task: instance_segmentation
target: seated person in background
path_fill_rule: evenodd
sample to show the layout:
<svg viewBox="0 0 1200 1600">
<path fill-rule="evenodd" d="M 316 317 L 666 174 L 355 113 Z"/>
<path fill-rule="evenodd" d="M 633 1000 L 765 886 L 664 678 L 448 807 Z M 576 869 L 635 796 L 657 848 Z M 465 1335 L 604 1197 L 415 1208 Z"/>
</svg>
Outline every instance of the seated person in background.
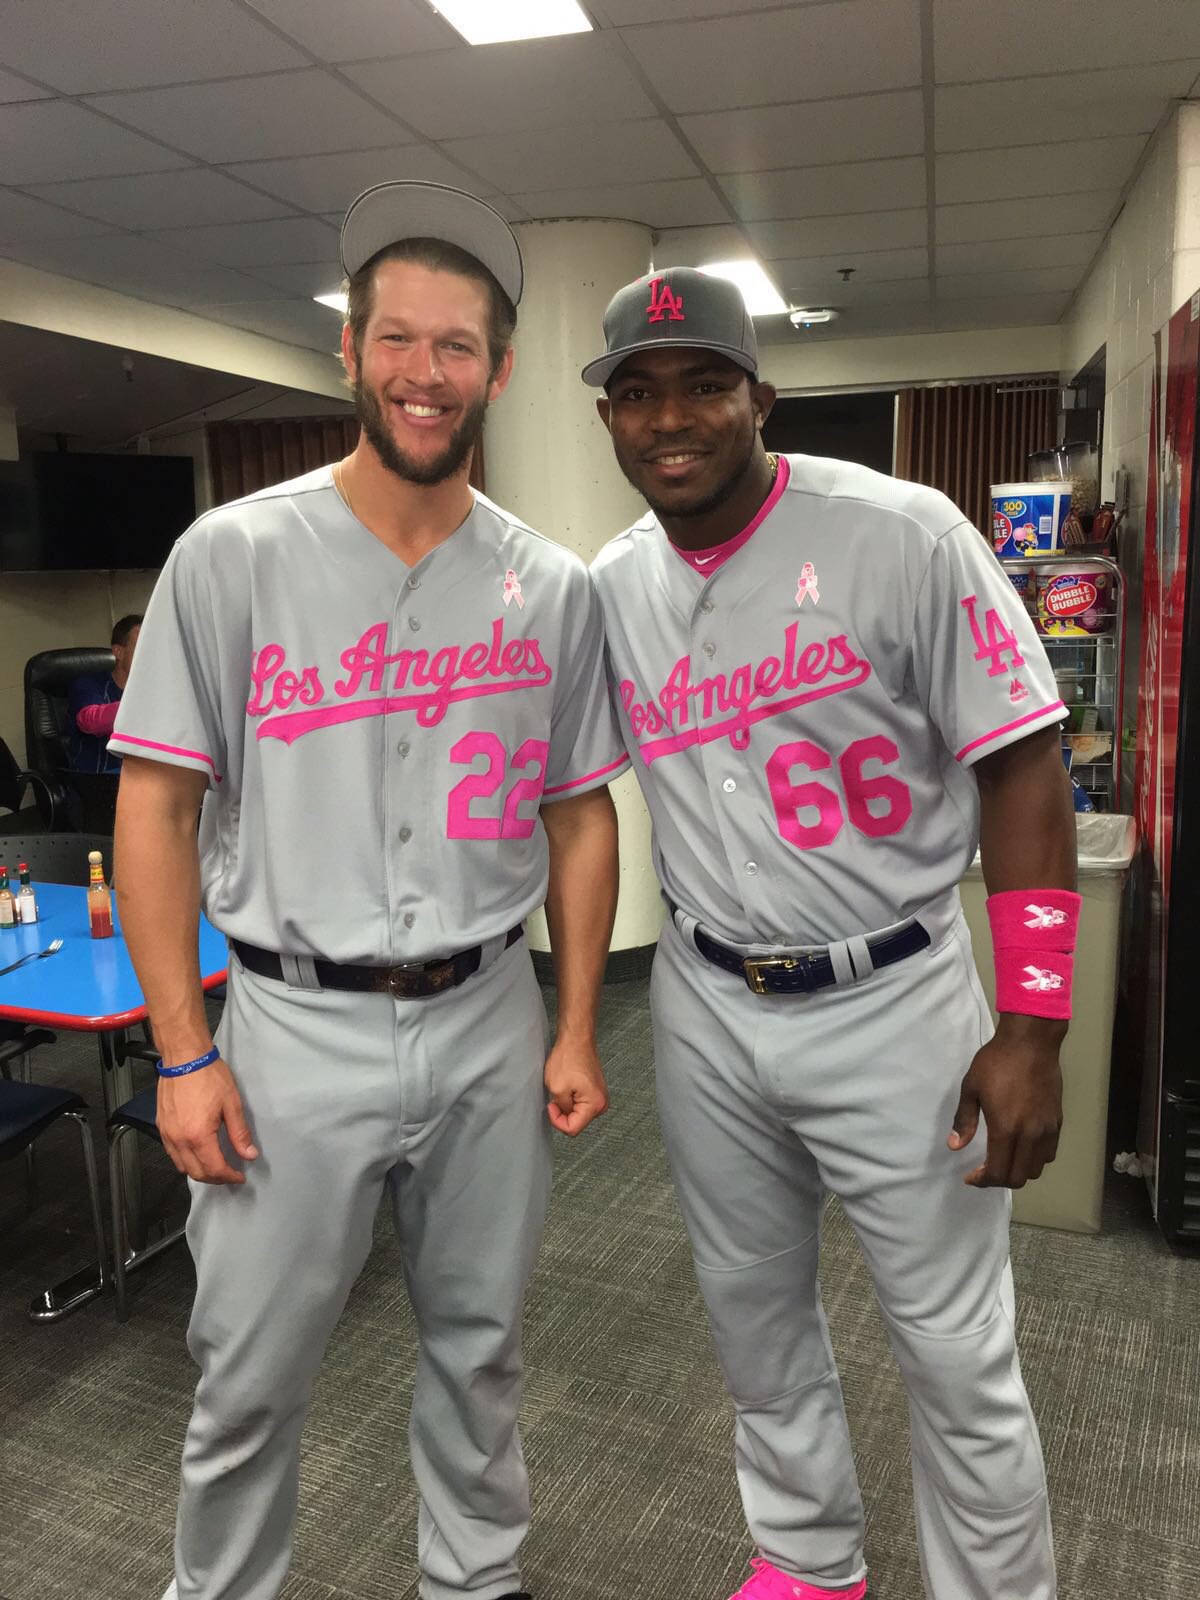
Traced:
<svg viewBox="0 0 1200 1600">
<path fill-rule="evenodd" d="M 140 613 L 123 616 L 114 626 L 110 640 L 115 662 L 112 672 L 80 675 L 71 685 L 69 693 L 70 726 L 69 743 L 71 769 L 76 772 L 119 774 L 122 760 L 107 748 L 124 688 L 127 682 L 142 621 Z"/>
</svg>

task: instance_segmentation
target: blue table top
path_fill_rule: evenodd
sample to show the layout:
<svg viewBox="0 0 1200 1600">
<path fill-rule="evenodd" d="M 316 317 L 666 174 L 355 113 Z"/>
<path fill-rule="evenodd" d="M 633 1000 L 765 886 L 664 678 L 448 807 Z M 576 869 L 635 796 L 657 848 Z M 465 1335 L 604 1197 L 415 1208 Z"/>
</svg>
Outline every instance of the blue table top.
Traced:
<svg viewBox="0 0 1200 1600">
<path fill-rule="evenodd" d="M 114 936 L 96 941 L 90 935 L 86 902 L 87 890 L 82 887 L 40 882 L 34 884 L 39 910 L 39 922 L 10 931 L 0 929 L 0 968 L 62 937 L 64 945 L 57 953 L 0 977 L 0 1018 L 66 1029 L 106 1032 L 126 1027 L 146 1017 L 145 1002 L 119 926 L 119 896 L 113 895 Z M 199 933 L 200 970 L 206 990 L 224 981 L 228 961 L 226 940 L 202 915 Z"/>
</svg>

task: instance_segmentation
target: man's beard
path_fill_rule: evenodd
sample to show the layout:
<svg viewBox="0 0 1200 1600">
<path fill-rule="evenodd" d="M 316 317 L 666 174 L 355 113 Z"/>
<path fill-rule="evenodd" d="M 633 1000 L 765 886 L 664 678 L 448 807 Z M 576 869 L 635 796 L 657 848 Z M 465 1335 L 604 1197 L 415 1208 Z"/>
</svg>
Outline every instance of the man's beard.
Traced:
<svg viewBox="0 0 1200 1600">
<path fill-rule="evenodd" d="M 701 500 L 686 503 L 659 501 L 622 465 L 622 470 L 629 481 L 641 494 L 649 507 L 660 519 L 665 516 L 673 520 L 703 517 L 717 510 L 733 496 L 750 470 L 754 460 L 757 430 L 753 429 L 749 436 L 744 457 L 727 479 Z"/>
<path fill-rule="evenodd" d="M 365 386 L 360 369 L 354 385 L 354 401 L 357 416 L 364 433 L 385 467 L 399 477 L 411 483 L 428 486 L 442 483 L 459 472 L 482 435 L 488 407 L 486 395 L 467 408 L 442 453 L 431 460 L 417 460 L 398 446 L 386 423 L 383 409 L 375 392 Z"/>
</svg>

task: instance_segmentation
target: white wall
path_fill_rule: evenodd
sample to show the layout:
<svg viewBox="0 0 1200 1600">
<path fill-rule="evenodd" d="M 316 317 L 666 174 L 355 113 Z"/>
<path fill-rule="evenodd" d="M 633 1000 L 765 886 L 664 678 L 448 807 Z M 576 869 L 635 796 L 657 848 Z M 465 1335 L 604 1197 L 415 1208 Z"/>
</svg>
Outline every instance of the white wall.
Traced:
<svg viewBox="0 0 1200 1600">
<path fill-rule="evenodd" d="M 1043 327 L 994 329 L 844 340 L 825 340 L 765 345 L 760 350 L 762 376 L 783 392 L 793 393 L 821 389 L 856 389 L 891 384 L 900 387 L 921 382 L 954 381 L 1059 370 L 1063 330 L 1058 326 Z"/>
</svg>

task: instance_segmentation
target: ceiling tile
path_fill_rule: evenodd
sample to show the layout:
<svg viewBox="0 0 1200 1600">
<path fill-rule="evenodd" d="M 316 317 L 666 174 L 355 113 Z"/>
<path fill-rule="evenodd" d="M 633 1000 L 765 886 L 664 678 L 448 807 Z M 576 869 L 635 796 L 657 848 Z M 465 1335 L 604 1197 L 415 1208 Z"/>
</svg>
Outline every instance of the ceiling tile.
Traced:
<svg viewBox="0 0 1200 1600">
<path fill-rule="evenodd" d="M 890 212 L 872 212 L 846 216 L 832 216 L 750 224 L 746 230 L 766 259 L 828 255 L 857 251 L 870 251 L 924 246 L 927 242 L 927 213 L 924 207 Z"/>
<path fill-rule="evenodd" d="M 331 62 L 376 59 L 384 56 L 447 48 L 461 43 L 461 36 L 433 11 L 427 0 L 338 0 L 337 5 L 319 5 L 310 0 L 248 0 L 255 9 L 320 59 Z"/>
<path fill-rule="evenodd" d="M 926 195 L 925 162 L 920 157 L 723 176 L 719 181 L 743 220 L 756 221 L 924 206 Z"/>
<path fill-rule="evenodd" d="M 70 206 L 115 227 L 141 231 L 170 227 L 248 220 L 285 215 L 288 207 L 208 168 L 192 168 L 165 174 L 146 174 L 46 185 L 35 191 L 53 203 Z"/>
<path fill-rule="evenodd" d="M 939 204 L 1048 195 L 1122 186 L 1128 179 L 1144 145 L 1144 137 L 1129 137 L 1057 144 L 1052 160 L 1043 145 L 997 150 L 939 155 L 936 162 L 936 191 Z"/>
<path fill-rule="evenodd" d="M 832 3 L 713 20 L 642 27 L 629 30 L 623 37 L 672 111 L 706 112 L 714 109 L 791 102 L 799 98 L 833 97 L 919 85 L 921 80 L 918 0 L 836 0 Z"/>
<path fill-rule="evenodd" d="M 465 178 L 461 169 L 432 147 L 417 144 L 268 161 L 229 164 L 229 172 L 304 209 L 319 213 L 334 212 L 341 216 L 359 193 L 376 183 L 401 179 L 413 179 L 464 186 Z M 476 193 L 489 194 L 492 185 L 470 185 Z"/>
<path fill-rule="evenodd" d="M 1161 0 L 1133 9 L 1128 0 L 1089 0 L 1084 9 L 1074 0 L 1007 0 L 1001 5 L 983 6 L 976 0 L 934 0 L 934 55 L 938 83 L 1043 74 L 1049 65 L 1084 70 L 1200 56 L 1200 8 L 1190 0 Z"/>
<path fill-rule="evenodd" d="M 687 116 L 680 118 L 680 128 L 712 171 L 720 173 L 749 172 L 793 165 L 797 154 L 810 154 L 816 161 L 834 153 L 840 161 L 866 160 L 877 157 L 920 154 L 925 146 L 922 98 L 918 90 Z"/>
<path fill-rule="evenodd" d="M 9 190 L 0 190 L 0 250 L 16 244 L 59 238 L 78 238 L 103 234 L 110 231 L 105 224 Z"/>
<path fill-rule="evenodd" d="M 1059 322 L 1072 297 L 1065 293 L 1051 294 L 945 300 L 938 302 L 934 314 L 935 325 L 942 330 L 1016 326 L 1049 326 Z M 1046 366 L 1052 369 L 1057 363 L 1057 351 L 1052 348 L 1047 351 Z"/>
<path fill-rule="evenodd" d="M 611 217 L 642 222 L 657 230 L 722 223 L 728 216 L 725 207 L 704 178 L 688 178 L 656 183 L 616 185 L 569 190 L 555 190 L 518 194 L 511 197 L 529 216 L 537 218 L 587 217 Z"/>
<path fill-rule="evenodd" d="M 806 298 L 814 295 L 830 303 L 836 303 L 835 294 L 842 293 L 852 299 L 864 286 L 896 280 L 924 280 L 929 272 L 928 254 L 925 248 L 789 260 L 771 261 L 770 273 L 787 295 Z M 853 268 L 853 277 L 844 284 L 840 274 L 842 268 Z"/>
<path fill-rule="evenodd" d="M 311 299 L 317 295 L 338 292 L 342 287 L 343 275 L 335 248 L 334 257 L 326 262 L 272 265 L 246 269 L 257 279 L 274 287 L 276 291 L 285 291 L 291 295 Z"/>
<path fill-rule="evenodd" d="M 204 160 L 223 163 L 397 144 L 404 136 L 395 123 L 333 77 L 317 68 L 295 73 L 97 97 L 95 106 Z"/>
<path fill-rule="evenodd" d="M 50 271 L 110 288 L 131 296 L 177 306 L 191 306 L 209 302 L 271 297 L 273 290 L 254 279 L 219 266 L 195 260 L 143 236 L 121 234 L 83 240 L 57 240 L 12 251 L 15 257 Z"/>
<path fill-rule="evenodd" d="M 334 353 L 340 346 L 341 319 L 338 313 L 309 301 L 283 300 L 267 300 L 215 304 L 204 307 L 204 316 L 287 342 Z"/>
<path fill-rule="evenodd" d="M 939 273 L 1018 270 L 1037 267 L 1084 267 L 1091 262 L 1102 240 L 1102 234 L 1096 233 L 1052 234 L 1040 237 L 940 246 L 937 252 L 937 269 Z"/>
<path fill-rule="evenodd" d="M 772 344 L 820 343 L 857 338 L 916 334 L 928 331 L 933 327 L 933 312 L 926 303 L 901 303 L 897 304 L 849 308 L 837 322 L 804 330 L 792 329 L 786 318 L 764 319 L 765 323 L 760 333 L 760 343 L 768 346 Z M 764 376 L 770 377 L 770 360 L 764 362 Z"/>
<path fill-rule="evenodd" d="M 645 23 L 718 17 L 744 12 L 763 9 L 763 0 L 594 0 L 590 8 L 615 27 Z M 800 7 L 811 0 L 782 0 L 779 9 L 790 3 Z"/>
<path fill-rule="evenodd" d="M 587 187 L 626 182 L 632 174 L 645 181 L 697 175 L 693 162 L 664 121 L 651 119 L 539 131 L 531 131 L 447 142 L 443 147 L 447 154 L 488 178 L 508 194 L 581 186 Z"/>
<path fill-rule="evenodd" d="M 72 94 L 248 74 L 303 65 L 301 53 L 230 0 L 120 0 L 119 8 L 101 3 L 80 4 L 78 0 L 37 0 L 37 4 L 5 6 L 2 46 L 6 65 Z"/>
<path fill-rule="evenodd" d="M 653 259 L 657 265 L 694 265 L 726 259 L 752 259 L 756 253 L 740 230 L 731 225 L 692 227 L 666 231 L 655 241 Z"/>
<path fill-rule="evenodd" d="M 950 151 L 1152 133 L 1161 119 L 1171 98 L 1183 97 L 1200 72 L 1200 58 L 1127 69 L 1068 74 L 941 88 L 936 91 L 936 149 Z"/>
<path fill-rule="evenodd" d="M 841 310 L 888 305 L 927 305 L 931 299 L 931 286 L 927 277 L 898 278 L 879 281 L 852 281 L 846 284 L 835 278 L 833 282 L 794 277 L 784 277 L 786 294 L 793 305 L 828 306 Z"/>
<path fill-rule="evenodd" d="M 603 34 L 591 34 L 463 48 L 434 54 L 349 66 L 346 73 L 377 99 L 402 109 L 404 120 L 431 138 L 446 139 L 507 131 L 652 116 L 656 109 L 625 61 Z"/>
<path fill-rule="evenodd" d="M 0 70 L 0 103 L 10 103 L 47 97 L 50 91 L 38 87 L 11 73 Z"/>
<path fill-rule="evenodd" d="M 1092 232 L 1103 231 L 1118 202 L 1119 190 L 1109 189 L 1057 196 L 953 205 L 939 205 L 936 209 L 936 235 L 939 246 L 977 241 L 1028 238 L 1065 232 Z"/>
<path fill-rule="evenodd" d="M 0 106 L 0 145 L 5 182 L 22 186 L 65 179 L 171 169 L 187 165 L 186 159 L 116 125 L 80 106 L 58 99 Z"/>
<path fill-rule="evenodd" d="M 1022 271 L 975 272 L 940 275 L 936 278 L 937 297 L 948 300 L 955 299 L 1011 296 L 1022 294 L 1063 293 L 1073 291 L 1081 281 L 1085 268 L 1077 266 L 1054 266 Z"/>
<path fill-rule="evenodd" d="M 194 228 L 164 230 L 149 236 L 187 255 L 236 267 L 250 267 L 301 262 L 336 262 L 338 258 L 338 234 L 323 221 L 310 217 L 286 217 L 278 219 Z"/>
</svg>

